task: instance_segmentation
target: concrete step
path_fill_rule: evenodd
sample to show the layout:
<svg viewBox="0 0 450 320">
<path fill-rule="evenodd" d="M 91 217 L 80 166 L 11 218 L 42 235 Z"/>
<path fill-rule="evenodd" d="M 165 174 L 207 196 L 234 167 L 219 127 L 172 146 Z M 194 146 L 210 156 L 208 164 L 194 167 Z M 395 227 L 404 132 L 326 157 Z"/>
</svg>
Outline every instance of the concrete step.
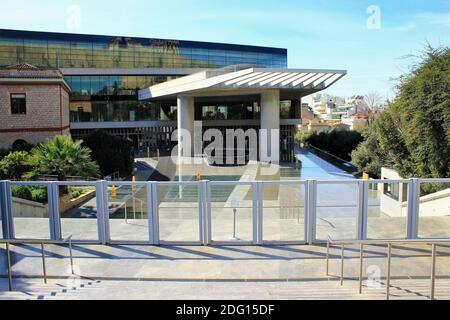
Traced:
<svg viewBox="0 0 450 320">
<path fill-rule="evenodd" d="M 375 289 L 364 287 L 363 294 L 359 295 L 359 286 L 357 281 L 349 280 L 341 287 L 339 281 L 270 282 L 259 282 L 251 283 L 237 282 L 233 283 L 225 282 L 187 282 L 109 281 L 101 281 L 81 280 L 77 286 L 68 285 L 64 284 L 64 280 L 52 280 L 47 285 L 37 278 L 23 283 L 15 283 L 15 292 L 0 292 L 0 300 L 25 300 L 29 299 L 48 300 L 65 300 L 69 299 L 80 300 L 105 299 L 181 299 L 232 299 L 317 300 L 386 300 L 386 290 L 384 286 Z M 429 280 L 393 280 L 391 288 L 390 300 L 429 300 Z M 440 280 L 436 289 L 436 299 L 441 300 L 450 300 L 450 280 Z"/>
<path fill-rule="evenodd" d="M 41 279 L 35 279 L 19 280 L 15 279 L 13 283 L 14 292 L 6 291 L 0 292 L 0 300 L 43 300 L 59 298 L 68 299 L 75 299 L 81 295 L 82 295 L 82 291 L 88 290 L 100 282 L 88 280 L 81 280 L 76 283 L 65 283 L 64 280 L 49 280 L 47 284 L 43 283 Z"/>
</svg>

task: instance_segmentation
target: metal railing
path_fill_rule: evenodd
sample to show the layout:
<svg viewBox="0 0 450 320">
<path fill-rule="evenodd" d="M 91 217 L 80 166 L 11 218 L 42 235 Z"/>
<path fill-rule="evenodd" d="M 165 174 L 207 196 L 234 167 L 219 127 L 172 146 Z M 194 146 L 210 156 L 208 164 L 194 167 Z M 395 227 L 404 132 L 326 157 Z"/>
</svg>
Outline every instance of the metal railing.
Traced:
<svg viewBox="0 0 450 320">
<path fill-rule="evenodd" d="M 70 261 L 71 273 L 73 276 L 74 272 L 74 267 L 72 249 L 72 236 L 70 236 L 65 239 L 61 241 L 57 241 L 41 240 L 33 239 L 11 240 L 0 240 L 0 243 L 5 244 L 6 246 L 7 274 L 8 272 L 8 285 L 9 291 L 13 291 L 13 280 L 11 254 L 11 245 L 22 245 L 26 244 L 31 245 L 40 245 L 41 249 L 42 262 L 43 274 L 44 283 L 47 284 L 47 271 L 46 266 L 45 245 L 68 245 Z"/>
<path fill-rule="evenodd" d="M 340 283 L 342 287 L 344 284 L 344 274 L 345 268 L 344 264 L 345 258 L 345 251 L 348 246 L 359 246 L 359 294 L 363 293 L 364 270 L 363 272 L 365 247 L 371 245 L 383 245 L 387 247 L 386 276 L 386 299 L 389 300 L 391 295 L 390 295 L 392 272 L 392 253 L 393 245 L 399 244 L 408 245 L 418 244 L 421 245 L 431 245 L 430 282 L 430 300 L 435 300 L 436 276 L 436 261 L 438 254 L 437 248 L 441 245 L 450 245 L 450 239 L 427 239 L 405 240 L 395 240 L 391 239 L 379 240 L 334 240 L 329 236 L 327 240 L 326 267 L 326 276 L 330 276 L 329 268 L 330 264 L 330 247 L 339 246 L 341 254 L 340 263 Z"/>
<path fill-rule="evenodd" d="M 95 199 L 91 200 L 93 206 L 91 218 L 97 227 L 96 235 L 84 236 L 85 229 L 69 230 L 68 233 L 74 235 L 73 240 L 77 242 L 100 244 L 118 243 L 112 241 L 110 235 L 111 219 L 119 219 L 111 214 L 110 205 L 114 201 L 109 199 L 112 186 L 126 186 L 127 200 L 119 201 L 119 208 L 125 208 L 125 222 L 132 218 L 136 219 L 140 208 L 140 218 L 148 219 L 148 230 L 144 244 L 158 245 L 165 242 L 160 238 L 160 221 L 164 218 L 161 214 L 161 201 L 166 201 L 160 192 L 176 193 L 177 185 L 181 189 L 195 187 L 195 194 L 188 200 L 182 199 L 195 205 L 191 206 L 198 215 L 198 221 L 191 219 L 190 223 L 196 223 L 199 233 L 192 236 L 190 241 L 178 241 L 173 243 L 180 245 L 217 245 L 228 244 L 232 245 L 253 244 L 259 245 L 270 244 L 307 244 L 326 243 L 327 233 L 338 239 L 343 232 L 358 240 L 365 240 L 369 238 L 387 238 L 381 235 L 375 237 L 368 232 L 372 215 L 368 215 L 373 208 L 370 202 L 370 186 L 391 184 L 407 185 L 407 203 L 402 202 L 401 222 L 399 226 L 398 238 L 411 240 L 420 239 L 419 216 L 421 204 L 420 184 L 431 183 L 450 184 L 450 179 L 368 180 L 345 179 L 341 180 L 224 181 L 184 181 L 154 182 L 68 181 L 63 182 L 51 181 L 20 182 L 16 181 L 0 181 L 0 205 L 2 233 L 4 239 L 17 239 L 16 229 L 27 228 L 25 238 L 32 238 L 33 230 L 27 224 L 24 228 L 20 223 L 20 212 L 14 212 L 12 188 L 16 186 L 43 186 L 47 188 L 48 199 L 47 203 L 48 215 L 40 221 L 49 221 L 49 240 L 60 241 L 63 237 L 60 225 L 68 218 L 60 211 L 60 186 L 89 186 L 95 188 Z M 299 236 L 288 241 L 268 240 L 264 231 L 264 223 L 272 223 L 267 217 L 273 207 L 265 197 L 266 187 L 278 189 L 276 194 L 284 192 L 301 203 L 295 220 L 303 230 Z M 249 207 L 247 211 L 251 212 L 247 222 L 253 234 L 244 241 L 227 242 L 215 241 L 211 224 L 219 202 L 223 209 L 229 208 L 230 199 L 236 195 L 246 201 Z M 335 219 L 347 218 L 348 223 L 336 224 L 329 223 L 324 218 L 331 211 Z M 227 199 L 218 201 L 214 200 L 214 190 L 224 188 Z M 275 206 L 280 208 L 277 216 L 272 214 L 273 219 L 281 220 L 284 205 L 281 196 Z M 232 217 L 233 207 L 228 210 L 222 210 L 223 214 Z M 450 232 L 444 230 L 439 237 L 450 237 Z M 320 222 L 325 222 L 332 231 L 319 226 Z M 127 201 L 132 201 L 134 210 L 128 210 Z M 385 196 L 380 188 L 378 196 Z M 375 205 L 381 208 L 377 211 L 382 214 L 381 205 Z M 179 209 L 181 215 L 186 211 Z"/>
</svg>

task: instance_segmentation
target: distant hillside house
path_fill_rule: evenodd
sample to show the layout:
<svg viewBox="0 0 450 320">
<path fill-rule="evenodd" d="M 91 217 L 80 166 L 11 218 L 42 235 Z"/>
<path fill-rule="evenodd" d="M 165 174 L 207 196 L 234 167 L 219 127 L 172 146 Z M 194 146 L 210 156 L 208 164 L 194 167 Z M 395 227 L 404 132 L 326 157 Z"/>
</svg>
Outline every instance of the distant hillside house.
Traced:
<svg viewBox="0 0 450 320">
<path fill-rule="evenodd" d="M 0 68 L 0 148 L 9 148 L 15 143 L 24 141 L 28 143 L 37 144 L 56 135 L 70 135 L 69 111 L 70 101 L 69 102 L 70 87 L 65 80 L 61 72 L 57 69 L 39 68 L 25 63 L 12 66 Z"/>
</svg>

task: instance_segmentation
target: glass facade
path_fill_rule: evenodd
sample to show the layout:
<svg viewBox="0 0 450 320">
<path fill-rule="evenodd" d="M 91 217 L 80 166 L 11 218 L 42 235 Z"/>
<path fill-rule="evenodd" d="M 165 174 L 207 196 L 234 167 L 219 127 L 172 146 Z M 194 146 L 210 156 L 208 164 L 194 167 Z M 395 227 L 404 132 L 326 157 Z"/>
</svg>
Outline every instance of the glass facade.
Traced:
<svg viewBox="0 0 450 320">
<path fill-rule="evenodd" d="M 196 113 L 195 117 L 197 121 L 200 120 L 206 121 L 211 120 L 260 120 L 261 107 L 259 98 L 251 100 L 242 97 L 237 102 L 222 103 L 213 100 L 208 103 L 196 103 Z M 298 107 L 300 105 L 295 103 L 295 100 L 282 100 L 280 103 L 280 119 L 294 119 L 300 117 L 300 111 Z"/>
<path fill-rule="evenodd" d="M 176 103 L 165 103 L 144 102 L 138 100 L 138 91 L 149 86 L 176 78 L 175 76 L 67 76 L 66 79 L 72 89 L 70 108 L 70 122 L 102 122 L 125 121 L 146 121 L 169 120 L 176 120 Z"/>
<path fill-rule="evenodd" d="M 67 34 L 5 30 L 0 30 L 0 67 L 22 63 L 28 63 L 40 67 L 75 68 L 218 68 L 236 64 L 249 64 L 262 67 L 279 68 L 287 67 L 287 50 L 274 48 L 201 42 L 104 36 L 98 36 Z"/>
<path fill-rule="evenodd" d="M 203 105 L 195 109 L 197 114 L 201 113 L 201 116 L 196 116 L 196 120 L 201 120 L 205 121 L 212 120 L 256 120 L 260 119 L 260 105 L 258 101 L 243 103 L 232 103 L 225 105 L 215 105 L 209 106 Z"/>
<path fill-rule="evenodd" d="M 40 67 L 77 68 L 114 68 L 118 69 L 159 68 L 217 68 L 235 64 L 249 64 L 262 67 L 278 68 L 287 67 L 287 50 L 283 49 L 229 44 L 122 37 L 84 35 L 5 30 L 0 30 L 0 66 L 7 66 L 22 63 L 27 63 Z M 138 90 L 149 86 L 176 78 L 176 76 L 138 76 L 130 74 L 126 76 L 82 75 L 83 76 L 70 75 L 65 77 L 71 88 L 70 121 L 76 122 L 176 120 L 176 102 L 166 103 L 142 102 L 138 101 Z M 216 111 L 206 111 L 204 119 L 259 119 L 259 112 L 256 106 L 237 105 L 220 107 Z"/>
<path fill-rule="evenodd" d="M 164 69 L 203 68 L 219 68 L 239 64 L 244 64 L 266 68 L 287 68 L 287 49 L 215 43 L 138 38 L 5 30 L 0 29 L 0 67 L 26 63 L 39 67 L 68 69 L 72 68 L 92 69 L 88 72 L 77 70 L 64 70 L 66 79 L 72 90 L 70 97 L 70 123 L 93 123 L 88 129 L 70 129 L 74 138 L 82 138 L 94 130 L 99 122 L 168 121 L 155 127 L 143 126 L 137 123 L 135 127 L 120 129 L 113 125 L 105 130 L 113 134 L 133 140 L 136 150 L 145 154 L 158 150 L 170 150 L 172 132 L 175 128 L 173 122 L 177 120 L 177 100 L 156 102 L 138 101 L 138 90 L 190 74 L 190 70 L 165 71 Z M 232 128 L 232 120 L 260 120 L 260 101 L 259 97 L 240 97 L 233 101 L 222 99 L 196 102 L 196 120 L 229 120 Z M 281 101 L 281 119 L 298 118 L 299 110 L 292 100 Z M 146 68 L 161 68 L 157 75 L 142 75 Z M 293 125 L 283 129 L 283 136 L 292 136 L 291 130 Z"/>
</svg>

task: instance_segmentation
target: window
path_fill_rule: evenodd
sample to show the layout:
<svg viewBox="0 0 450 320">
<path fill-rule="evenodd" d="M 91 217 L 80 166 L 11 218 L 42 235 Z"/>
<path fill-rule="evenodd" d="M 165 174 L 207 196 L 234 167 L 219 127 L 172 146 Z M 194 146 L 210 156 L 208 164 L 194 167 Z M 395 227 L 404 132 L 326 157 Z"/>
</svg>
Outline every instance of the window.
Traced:
<svg viewBox="0 0 450 320">
<path fill-rule="evenodd" d="M 11 114 L 18 114 L 22 115 L 26 114 L 26 95 L 24 94 L 11 94 Z"/>
<path fill-rule="evenodd" d="M 398 183 L 393 183 L 391 184 L 384 184 L 384 194 L 388 196 L 397 201 L 399 201 L 400 194 L 399 185 Z"/>
</svg>

